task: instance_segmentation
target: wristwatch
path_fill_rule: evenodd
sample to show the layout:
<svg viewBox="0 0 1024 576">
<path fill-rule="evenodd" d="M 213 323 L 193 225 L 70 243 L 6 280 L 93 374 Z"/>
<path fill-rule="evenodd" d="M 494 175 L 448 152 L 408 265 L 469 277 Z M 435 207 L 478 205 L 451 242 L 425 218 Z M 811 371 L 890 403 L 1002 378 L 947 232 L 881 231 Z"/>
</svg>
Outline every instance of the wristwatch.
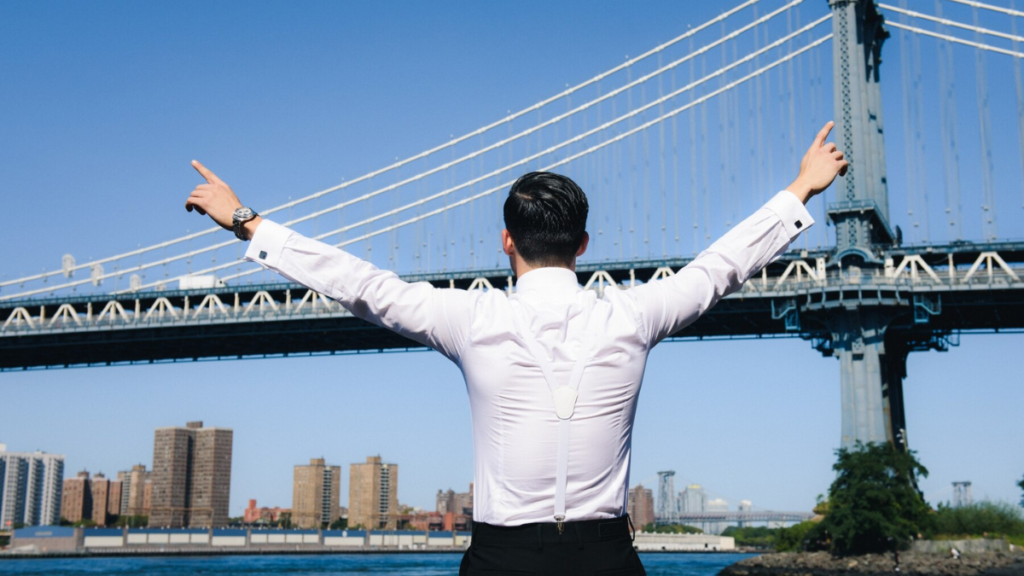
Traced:
<svg viewBox="0 0 1024 576">
<path fill-rule="evenodd" d="M 242 207 L 235 210 L 232 217 L 234 234 L 239 239 L 243 241 L 248 241 L 249 239 L 244 234 L 242 227 L 244 223 L 249 221 L 259 215 L 255 211 L 248 207 Z"/>
</svg>

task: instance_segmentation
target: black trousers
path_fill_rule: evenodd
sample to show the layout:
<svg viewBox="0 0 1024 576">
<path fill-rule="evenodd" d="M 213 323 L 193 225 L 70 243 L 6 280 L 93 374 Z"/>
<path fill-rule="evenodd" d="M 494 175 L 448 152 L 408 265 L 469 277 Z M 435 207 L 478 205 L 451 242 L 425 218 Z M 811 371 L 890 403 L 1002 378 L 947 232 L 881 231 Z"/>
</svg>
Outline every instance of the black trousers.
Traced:
<svg viewBox="0 0 1024 576">
<path fill-rule="evenodd" d="M 460 567 L 460 576 L 543 575 L 571 576 L 576 575 L 645 576 L 646 572 L 632 543 L 632 532 L 627 516 L 616 519 L 566 522 L 560 534 L 555 523 L 536 523 L 513 527 L 502 527 L 474 522 L 470 547 L 465 554 Z"/>
</svg>

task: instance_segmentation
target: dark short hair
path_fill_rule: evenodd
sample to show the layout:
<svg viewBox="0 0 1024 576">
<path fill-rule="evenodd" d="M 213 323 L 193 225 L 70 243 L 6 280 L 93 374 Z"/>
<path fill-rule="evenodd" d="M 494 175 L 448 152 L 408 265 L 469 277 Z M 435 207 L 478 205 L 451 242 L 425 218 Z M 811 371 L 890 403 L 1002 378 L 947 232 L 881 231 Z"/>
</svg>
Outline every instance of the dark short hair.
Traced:
<svg viewBox="0 0 1024 576">
<path fill-rule="evenodd" d="M 542 266 L 567 265 L 572 262 L 584 238 L 589 207 L 586 195 L 578 185 L 568 177 L 548 172 L 531 172 L 520 177 L 512 186 L 504 205 L 505 226 L 512 238 L 518 252 L 529 264 Z"/>
</svg>

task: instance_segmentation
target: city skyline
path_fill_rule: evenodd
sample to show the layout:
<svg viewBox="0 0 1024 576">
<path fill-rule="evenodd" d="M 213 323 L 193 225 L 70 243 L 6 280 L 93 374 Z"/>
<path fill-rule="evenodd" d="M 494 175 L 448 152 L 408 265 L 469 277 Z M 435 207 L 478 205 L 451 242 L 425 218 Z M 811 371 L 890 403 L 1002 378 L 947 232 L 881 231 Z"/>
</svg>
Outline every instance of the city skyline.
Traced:
<svg viewBox="0 0 1024 576">
<path fill-rule="evenodd" d="M 241 14 L 223 6 L 143 9 L 129 5 L 103 18 L 79 5 L 57 12 L 28 5 L 0 7 L 0 59 L 22 89 L 2 95 L 5 127 L 0 163 L 11 189 L 9 211 L 41 218 L 16 218 L 0 231 L 0 241 L 20 248 L 5 254 L 3 275 L 58 268 L 61 255 L 72 250 L 81 260 L 176 236 L 199 225 L 182 211 L 182 196 L 197 183 L 188 160 L 201 158 L 257 208 L 278 204 L 291 194 L 320 189 L 448 139 L 537 100 L 717 14 L 716 6 L 659 4 L 656 18 L 613 4 L 594 11 L 568 3 L 543 7 L 552 17 L 539 22 L 524 9 L 445 4 L 446 21 L 428 32 L 420 25 L 428 8 L 413 6 L 403 12 L 382 7 L 313 5 L 303 14 L 274 8 Z M 289 501 L 294 463 L 312 453 L 342 465 L 381 452 L 403 465 L 402 500 L 428 509 L 438 486 L 463 486 L 472 475 L 469 409 L 459 371 L 438 355 L 414 353 L 39 371 L 0 375 L 1 400 L 14 409 L 0 423 L 0 440 L 25 451 L 39 449 L 67 455 L 67 470 L 115 471 L 150 459 L 152 427 L 202 418 L 237 431 L 230 515 L 239 516 L 249 498 L 276 505 Z M 807 510 L 828 487 L 840 434 L 838 366 L 799 340 L 666 343 L 652 353 L 638 410 L 630 485 L 655 486 L 650 478 L 668 465 L 679 471 L 678 486 L 696 482 L 777 510 Z M 932 474 L 920 484 L 931 503 L 952 499 L 951 480 L 972 479 L 976 497 L 1016 502 L 1023 440 L 1015 424 L 1024 395 L 1012 363 L 1024 335 L 965 335 L 959 349 L 911 354 L 905 387 L 909 441 Z M 196 13 L 225 28 L 225 37 L 196 42 L 185 35 Z M 230 79 L 198 95 L 182 88 L 194 82 L 198 61 Z M 890 122 L 900 117 L 899 101 L 887 95 L 885 115 Z M 274 39 L 270 61 L 260 60 L 266 37 Z M 887 49 L 887 63 L 899 60 L 896 41 Z M 892 188 L 896 191 L 902 177 L 892 161 Z M 814 232 L 833 233 L 822 219 Z M 780 169 L 773 187 L 787 184 Z M 509 26 L 526 35 L 510 39 Z M 898 144 L 900 129 L 886 135 Z"/>
</svg>

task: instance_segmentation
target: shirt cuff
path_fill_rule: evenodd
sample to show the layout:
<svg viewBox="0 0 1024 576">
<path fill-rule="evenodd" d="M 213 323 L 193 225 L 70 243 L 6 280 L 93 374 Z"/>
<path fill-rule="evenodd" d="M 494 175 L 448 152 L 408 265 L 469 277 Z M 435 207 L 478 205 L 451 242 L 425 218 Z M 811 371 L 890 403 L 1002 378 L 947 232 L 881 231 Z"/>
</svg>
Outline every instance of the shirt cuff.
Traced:
<svg viewBox="0 0 1024 576">
<path fill-rule="evenodd" d="M 269 220 L 263 219 L 255 232 L 245 253 L 245 260 L 256 262 L 270 269 L 277 269 L 279 260 L 286 243 L 292 234 L 292 230 Z"/>
<path fill-rule="evenodd" d="M 814 225 L 814 220 L 804 204 L 798 199 L 796 195 L 784 189 L 766 203 L 764 207 L 775 213 L 780 219 L 791 240 L 795 239 L 800 233 Z"/>
</svg>

